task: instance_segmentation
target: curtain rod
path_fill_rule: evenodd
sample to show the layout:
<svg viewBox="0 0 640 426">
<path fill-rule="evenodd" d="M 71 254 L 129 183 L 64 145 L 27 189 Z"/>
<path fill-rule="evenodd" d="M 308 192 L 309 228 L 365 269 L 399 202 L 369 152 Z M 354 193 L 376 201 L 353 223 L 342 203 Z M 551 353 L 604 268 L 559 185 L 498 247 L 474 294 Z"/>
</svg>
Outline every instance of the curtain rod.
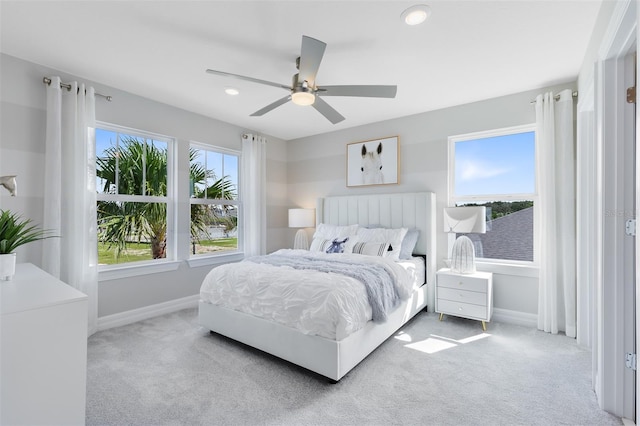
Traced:
<svg viewBox="0 0 640 426">
<path fill-rule="evenodd" d="M 96 92 L 95 95 L 98 96 L 103 97 L 109 102 L 113 101 L 112 100 L 112 96 L 108 95 L 106 95 Z M 67 90 L 71 90 L 72 85 L 60 82 L 60 86 L 67 89 Z M 43 83 L 49 85 L 52 83 L 51 79 L 47 77 L 43 77 Z"/>
<path fill-rule="evenodd" d="M 579 97 L 578 96 L 578 91 L 573 91 L 572 93 L 572 97 L 575 98 Z M 560 99 L 560 95 L 558 94 L 554 96 L 554 100 L 556 100 L 556 101 Z M 536 100 L 532 100 L 534 101 L 530 101 L 530 104 L 535 104 L 536 102 Z"/>
</svg>

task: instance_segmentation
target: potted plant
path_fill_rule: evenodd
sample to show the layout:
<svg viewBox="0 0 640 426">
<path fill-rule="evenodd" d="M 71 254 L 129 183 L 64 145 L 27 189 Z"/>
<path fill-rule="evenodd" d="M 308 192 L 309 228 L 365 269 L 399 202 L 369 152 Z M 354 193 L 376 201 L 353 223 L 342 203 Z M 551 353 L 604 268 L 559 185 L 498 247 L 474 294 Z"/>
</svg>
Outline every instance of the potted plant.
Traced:
<svg viewBox="0 0 640 426">
<path fill-rule="evenodd" d="M 32 220 L 23 218 L 19 215 L 6 210 L 0 210 L 0 280 L 11 280 L 15 273 L 16 257 L 15 249 L 20 246 L 31 242 L 48 238 L 53 237 L 47 230 L 43 230 L 31 224 Z"/>
</svg>

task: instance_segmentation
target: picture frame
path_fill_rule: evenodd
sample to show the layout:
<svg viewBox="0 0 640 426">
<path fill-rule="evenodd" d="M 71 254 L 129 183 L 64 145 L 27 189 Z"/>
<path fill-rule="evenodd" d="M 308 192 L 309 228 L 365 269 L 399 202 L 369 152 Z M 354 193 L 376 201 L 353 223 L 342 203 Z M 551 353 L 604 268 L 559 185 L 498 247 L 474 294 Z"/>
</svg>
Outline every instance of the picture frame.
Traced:
<svg viewBox="0 0 640 426">
<path fill-rule="evenodd" d="M 399 136 L 391 136 L 389 137 L 364 141 L 354 142 L 347 144 L 346 179 L 346 187 L 399 184 Z"/>
</svg>

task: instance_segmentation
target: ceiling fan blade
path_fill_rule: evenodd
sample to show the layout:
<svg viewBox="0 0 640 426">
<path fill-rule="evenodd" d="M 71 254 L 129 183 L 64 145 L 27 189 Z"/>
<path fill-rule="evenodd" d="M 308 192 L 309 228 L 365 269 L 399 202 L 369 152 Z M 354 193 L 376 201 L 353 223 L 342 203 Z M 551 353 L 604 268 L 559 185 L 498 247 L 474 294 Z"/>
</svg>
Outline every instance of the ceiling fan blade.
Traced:
<svg viewBox="0 0 640 426">
<path fill-rule="evenodd" d="M 287 90 L 291 90 L 290 86 L 283 85 L 278 83 L 268 81 L 254 78 L 240 75 L 216 70 L 207 69 L 206 72 L 212 74 L 226 77 L 230 77 L 238 79 L 271 86 L 282 88 Z"/>
<path fill-rule="evenodd" d="M 326 47 L 326 43 L 304 35 L 302 38 L 301 52 L 299 64 L 299 81 L 302 82 L 306 80 L 309 84 L 309 86 L 314 86 L 317 73 Z"/>
<path fill-rule="evenodd" d="M 250 116 L 261 116 L 270 111 L 287 102 L 292 98 L 289 94 L 288 96 L 287 96 L 276 101 L 257 111 L 251 114 Z"/>
<path fill-rule="evenodd" d="M 316 96 L 315 100 L 312 106 L 333 124 L 336 124 L 346 119 L 332 107 L 318 96 Z"/>
<path fill-rule="evenodd" d="M 339 85 L 337 86 L 323 86 L 318 88 L 317 94 L 321 96 L 343 96 L 366 97 L 395 98 L 397 91 L 397 86 L 393 85 Z"/>
</svg>

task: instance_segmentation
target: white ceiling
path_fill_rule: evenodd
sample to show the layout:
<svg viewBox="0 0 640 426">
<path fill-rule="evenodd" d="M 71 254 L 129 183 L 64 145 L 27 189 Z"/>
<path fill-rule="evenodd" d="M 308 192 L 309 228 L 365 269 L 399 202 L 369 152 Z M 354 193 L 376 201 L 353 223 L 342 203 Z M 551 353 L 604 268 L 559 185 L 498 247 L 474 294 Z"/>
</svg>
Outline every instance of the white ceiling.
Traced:
<svg viewBox="0 0 640 426">
<path fill-rule="evenodd" d="M 1 1 L 1 52 L 90 80 L 269 135 L 288 140 L 576 80 L 600 6 L 601 0 L 493 1 L 421 0 L 433 9 L 429 21 L 413 28 L 400 21 L 401 11 L 416 3 L 403 1 L 69 1 Z M 302 34 L 328 43 L 316 80 L 318 86 L 352 84 L 397 84 L 398 91 L 395 99 L 332 97 L 324 99 L 347 119 L 335 126 L 311 107 L 303 107 L 288 103 L 258 118 L 248 115 L 288 94 L 282 89 L 204 73 L 209 68 L 289 85 L 296 71 L 295 60 L 299 55 Z M 240 95 L 231 98 L 223 92 L 230 85 L 240 90 Z"/>
</svg>

